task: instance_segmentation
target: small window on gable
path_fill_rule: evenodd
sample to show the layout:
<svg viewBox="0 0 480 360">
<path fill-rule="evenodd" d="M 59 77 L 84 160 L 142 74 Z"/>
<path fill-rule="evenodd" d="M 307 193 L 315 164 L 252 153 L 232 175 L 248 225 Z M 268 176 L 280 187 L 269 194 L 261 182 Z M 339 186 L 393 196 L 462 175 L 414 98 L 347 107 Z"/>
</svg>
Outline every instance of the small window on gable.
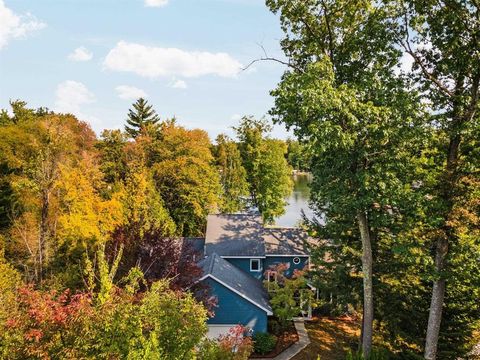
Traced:
<svg viewBox="0 0 480 360">
<path fill-rule="evenodd" d="M 298 265 L 300 262 L 300 258 L 298 257 L 296 257 L 293 259 L 293 263 L 296 265 Z"/>
<path fill-rule="evenodd" d="M 261 264 L 260 259 L 251 259 L 250 262 L 250 271 L 255 272 L 257 272 L 261 271 Z"/>
</svg>

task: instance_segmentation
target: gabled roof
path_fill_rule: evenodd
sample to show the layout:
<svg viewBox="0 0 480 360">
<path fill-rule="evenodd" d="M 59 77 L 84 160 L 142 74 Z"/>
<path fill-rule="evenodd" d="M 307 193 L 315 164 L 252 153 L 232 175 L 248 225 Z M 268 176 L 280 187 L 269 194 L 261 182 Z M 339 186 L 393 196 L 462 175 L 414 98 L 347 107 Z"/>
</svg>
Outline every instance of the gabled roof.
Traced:
<svg viewBox="0 0 480 360">
<path fill-rule="evenodd" d="M 203 276 L 198 280 L 201 281 L 207 278 L 210 278 L 214 280 L 266 312 L 267 312 L 267 315 L 272 315 L 272 310 L 268 300 L 268 295 L 261 281 L 247 274 L 219 256 L 215 252 L 209 256 L 198 263 L 198 264 L 203 271 Z"/>
<path fill-rule="evenodd" d="M 299 228 L 283 228 L 265 227 L 263 237 L 265 244 L 265 252 L 267 256 L 276 255 L 287 255 L 308 256 L 309 252 L 306 245 L 313 242 L 313 239 L 309 237 L 307 232 Z"/>
<path fill-rule="evenodd" d="M 248 214 L 216 214 L 214 215 L 209 215 L 207 219 L 207 224 L 205 244 L 205 252 L 206 256 L 216 253 L 222 256 L 265 256 L 265 249 L 263 239 L 263 224 L 260 216 Z"/>
<path fill-rule="evenodd" d="M 247 214 L 217 214 L 208 216 L 205 243 L 205 253 L 207 256 L 213 253 L 216 253 L 223 257 L 261 257 L 275 255 L 287 256 L 285 255 L 308 256 L 309 254 L 306 244 L 314 242 L 303 229 L 297 228 L 288 228 L 264 227 L 261 217 L 259 215 Z"/>
</svg>

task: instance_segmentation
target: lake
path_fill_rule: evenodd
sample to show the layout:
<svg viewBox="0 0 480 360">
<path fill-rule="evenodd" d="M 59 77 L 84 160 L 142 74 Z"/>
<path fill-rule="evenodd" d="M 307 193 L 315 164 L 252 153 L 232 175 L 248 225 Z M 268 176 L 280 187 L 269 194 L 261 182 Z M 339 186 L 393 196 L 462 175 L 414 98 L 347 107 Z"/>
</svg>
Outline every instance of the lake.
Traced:
<svg viewBox="0 0 480 360">
<path fill-rule="evenodd" d="M 309 208 L 308 203 L 310 195 L 310 190 L 309 185 L 312 180 L 312 175 L 305 173 L 293 174 L 294 188 L 292 194 L 286 199 L 288 203 L 286 207 L 286 213 L 280 217 L 276 219 L 275 224 L 279 226 L 290 227 L 297 226 L 302 219 L 302 209 L 310 219 L 313 215 L 313 211 Z"/>
</svg>

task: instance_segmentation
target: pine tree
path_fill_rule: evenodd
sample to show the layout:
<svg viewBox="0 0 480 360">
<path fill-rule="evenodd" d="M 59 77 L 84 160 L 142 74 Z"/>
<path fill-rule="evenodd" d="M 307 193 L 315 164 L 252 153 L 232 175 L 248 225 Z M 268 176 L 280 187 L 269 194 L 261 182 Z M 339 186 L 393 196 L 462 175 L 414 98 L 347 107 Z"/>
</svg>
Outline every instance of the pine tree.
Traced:
<svg viewBox="0 0 480 360">
<path fill-rule="evenodd" d="M 156 125 L 160 119 L 151 105 L 143 98 L 139 98 L 133 105 L 133 109 L 129 109 L 128 117 L 127 121 L 127 125 L 125 125 L 125 130 L 130 137 L 136 138 L 145 128 Z"/>
</svg>

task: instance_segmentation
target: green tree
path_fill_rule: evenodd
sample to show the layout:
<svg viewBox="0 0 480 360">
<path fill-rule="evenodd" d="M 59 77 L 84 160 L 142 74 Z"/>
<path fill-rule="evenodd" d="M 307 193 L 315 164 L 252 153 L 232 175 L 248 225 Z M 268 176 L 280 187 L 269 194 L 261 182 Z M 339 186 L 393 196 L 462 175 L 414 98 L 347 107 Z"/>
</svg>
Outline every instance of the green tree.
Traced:
<svg viewBox="0 0 480 360">
<path fill-rule="evenodd" d="M 119 130 L 104 130 L 101 135 L 101 138 L 96 145 L 100 152 L 101 168 L 104 178 L 107 183 L 114 184 L 125 179 L 127 171 L 128 165 L 126 146 L 127 146 L 127 136 Z"/>
<path fill-rule="evenodd" d="M 236 143 L 225 135 L 221 134 L 216 139 L 217 144 L 214 148 L 214 154 L 220 173 L 220 180 L 223 188 L 222 205 L 222 211 L 228 213 L 238 212 L 244 210 L 246 206 L 246 199 L 248 195 L 248 184 L 246 178 L 246 172 L 242 164 L 242 159 Z"/>
<path fill-rule="evenodd" d="M 284 272 L 288 269 L 287 264 L 282 263 L 268 270 L 270 272 L 269 279 L 264 281 L 264 285 L 267 289 L 270 297 L 270 301 L 274 314 L 278 319 L 284 329 L 293 318 L 309 311 L 309 307 L 315 306 L 312 290 L 307 286 L 306 271 L 295 271 L 292 277 L 286 277 Z M 270 279 L 272 276 L 274 280 Z"/>
<path fill-rule="evenodd" d="M 477 52 L 480 47 L 480 20 L 478 15 L 480 7 L 477 1 L 443 1 L 439 2 L 421 1 L 396 2 L 395 26 L 397 31 L 395 39 L 414 64 L 409 74 L 423 91 L 425 101 L 432 108 L 431 116 L 425 118 L 425 125 L 438 130 L 445 139 L 438 150 L 443 155 L 435 159 L 438 165 L 437 178 L 431 192 L 435 205 L 430 208 L 436 221 L 430 222 L 435 251 L 433 285 L 424 355 L 427 360 L 437 358 L 438 341 L 442 328 L 441 322 L 448 282 L 454 288 L 461 283 L 455 256 L 460 248 L 468 251 L 463 230 L 459 232 L 458 223 L 455 219 L 460 207 L 465 211 L 472 212 L 459 203 L 460 199 L 476 191 L 479 168 L 472 165 L 476 159 L 473 155 L 471 146 L 475 143 L 478 147 L 480 64 L 480 57 Z M 471 230 L 478 226 L 478 222 L 467 221 L 468 226 Z M 479 243 L 470 238 L 470 247 Z M 389 7 L 390 3 L 386 2 L 385 7 Z M 449 261 L 449 253 L 452 257 Z"/>
<path fill-rule="evenodd" d="M 293 184 L 291 177 L 292 171 L 285 158 L 287 149 L 285 144 L 282 140 L 269 139 L 265 139 L 262 144 L 260 154 L 258 161 L 257 173 L 255 177 L 256 187 L 256 203 L 265 223 L 274 223 L 274 218 L 284 214 L 287 203 L 285 199 L 292 192 Z"/>
<path fill-rule="evenodd" d="M 283 214 L 286 204 L 285 197 L 291 193 L 293 187 L 293 183 L 290 177 L 291 173 L 291 169 L 285 159 L 286 147 L 283 142 L 267 138 L 268 133 L 271 131 L 271 126 L 264 120 L 258 120 L 250 116 L 251 117 L 243 117 L 238 126 L 234 127 L 239 141 L 239 147 L 244 167 L 246 171 L 252 205 L 257 207 L 261 213 L 265 222 L 269 223 L 273 222 L 275 217 Z"/>
<path fill-rule="evenodd" d="M 144 136 L 139 139 L 139 143 L 146 153 L 147 165 L 151 166 L 153 177 L 157 190 L 161 196 L 168 211 L 177 226 L 178 233 L 184 236 L 197 236 L 203 234 L 207 215 L 217 210 L 221 201 L 221 186 L 218 172 L 214 163 L 214 158 L 211 152 L 211 144 L 206 132 L 200 129 L 188 130 L 178 125 L 173 121 L 168 121 L 161 124 L 159 133 L 156 137 Z"/>
<path fill-rule="evenodd" d="M 149 231 L 157 231 L 167 237 L 175 234 L 175 224 L 168 213 L 161 195 L 157 190 L 152 176 L 146 168 L 142 166 L 130 164 L 130 167 L 121 196 L 123 204 L 124 218 L 124 225 L 133 236 L 135 238 L 142 239 L 145 233 Z"/>
<path fill-rule="evenodd" d="M 126 121 L 125 130 L 130 137 L 135 138 L 149 127 L 157 125 L 160 119 L 151 105 L 143 98 L 139 98 L 133 105 L 133 109 L 129 109 L 128 117 Z"/>
<path fill-rule="evenodd" d="M 295 140 L 287 139 L 286 143 L 287 145 L 287 160 L 289 164 L 293 169 L 303 171 L 310 171 L 310 164 L 311 160 L 306 146 Z"/>
<path fill-rule="evenodd" d="M 247 179 L 250 186 L 250 191 L 254 205 L 256 204 L 257 186 L 256 176 L 258 173 L 258 165 L 262 143 L 266 135 L 271 131 L 272 127 L 264 120 L 258 120 L 250 116 L 244 116 L 237 127 L 234 127 L 239 142 L 238 144 L 241 155 L 243 161 L 243 165 L 247 173 Z"/>
<path fill-rule="evenodd" d="M 286 34 L 281 43 L 288 60 L 289 68 L 283 75 L 281 83 L 272 93 L 275 98 L 275 106 L 271 112 L 276 121 L 285 123 L 300 139 L 310 142 L 310 148 L 314 150 L 312 165 L 314 180 L 312 186 L 312 200 L 318 215 L 326 218 L 325 236 L 334 240 L 337 234 L 348 233 L 359 238 L 362 245 L 361 251 L 363 286 L 363 320 L 362 345 L 365 358 L 371 353 L 374 313 L 373 288 L 374 240 L 382 233 L 383 228 L 399 220 L 406 203 L 408 189 L 402 180 L 409 172 L 412 142 L 411 137 L 418 102 L 405 91 L 402 79 L 396 76 L 393 68 L 401 54 L 392 42 L 393 37 L 386 25 L 386 13 L 377 10 L 373 2 L 323 1 L 314 0 L 302 1 L 268 0 L 267 4 L 273 12 L 279 13 L 282 27 Z"/>
</svg>

